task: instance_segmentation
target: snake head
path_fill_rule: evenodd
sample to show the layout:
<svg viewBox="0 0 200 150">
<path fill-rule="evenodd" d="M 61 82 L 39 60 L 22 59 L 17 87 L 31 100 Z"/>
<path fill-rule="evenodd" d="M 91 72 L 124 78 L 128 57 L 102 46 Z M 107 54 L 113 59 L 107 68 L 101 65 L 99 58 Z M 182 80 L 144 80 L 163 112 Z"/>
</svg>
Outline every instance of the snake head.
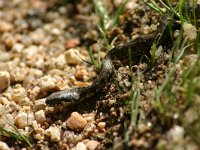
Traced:
<svg viewBox="0 0 200 150">
<path fill-rule="evenodd" d="M 73 103 L 77 102 L 80 98 L 80 96 L 76 90 L 77 89 L 72 89 L 70 90 L 66 90 L 55 92 L 50 95 L 46 98 L 46 101 L 45 101 L 47 105 L 53 106 L 58 105 L 64 103 Z"/>
</svg>

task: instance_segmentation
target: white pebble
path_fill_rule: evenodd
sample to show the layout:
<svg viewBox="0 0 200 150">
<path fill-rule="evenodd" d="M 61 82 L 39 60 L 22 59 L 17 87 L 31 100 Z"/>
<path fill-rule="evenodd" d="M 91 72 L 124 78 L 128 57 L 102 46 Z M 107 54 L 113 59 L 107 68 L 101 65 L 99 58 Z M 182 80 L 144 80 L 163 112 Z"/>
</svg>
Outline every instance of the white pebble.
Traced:
<svg viewBox="0 0 200 150">
<path fill-rule="evenodd" d="M 0 103 L 4 105 L 6 105 L 10 104 L 10 102 L 8 98 L 6 97 L 0 96 Z"/>
<path fill-rule="evenodd" d="M 30 105 L 30 100 L 27 96 L 26 90 L 22 87 L 20 86 L 22 85 L 18 84 L 15 86 L 15 89 L 13 89 L 12 97 L 11 97 L 13 101 L 17 103 L 17 104 L 24 105 Z"/>
<path fill-rule="evenodd" d="M 32 121 L 32 126 L 34 130 L 37 130 L 38 128 L 38 124 L 36 120 Z"/>
<path fill-rule="evenodd" d="M 41 124 L 45 124 L 43 123 L 47 120 L 46 119 L 45 115 L 44 110 L 40 110 L 36 112 L 35 115 L 36 120 Z"/>
<path fill-rule="evenodd" d="M 37 56 L 38 51 L 38 47 L 34 45 L 30 46 L 27 48 L 23 50 L 23 54 L 26 59 L 33 59 L 31 58 L 35 57 L 36 54 Z"/>
<path fill-rule="evenodd" d="M 0 62 L 5 62 L 10 60 L 12 55 L 12 54 L 8 52 L 0 51 Z"/>
<path fill-rule="evenodd" d="M 171 139 L 175 142 L 181 142 L 183 140 L 184 136 L 184 129 L 181 127 L 176 125 L 176 127 L 175 125 L 172 129 L 171 128 L 167 134 L 167 136 L 170 140 Z"/>
<path fill-rule="evenodd" d="M 51 31 L 52 34 L 55 35 L 60 35 L 61 33 L 61 31 L 57 28 L 53 28 Z"/>
<path fill-rule="evenodd" d="M 98 141 L 92 140 L 93 141 L 89 141 L 86 145 L 88 150 L 95 150 L 100 143 Z"/>
<path fill-rule="evenodd" d="M 58 69 L 62 69 L 66 66 L 66 62 L 65 55 L 62 54 L 60 55 L 56 58 L 53 58 L 52 61 L 51 65 L 53 65 L 50 67 Z"/>
<path fill-rule="evenodd" d="M 45 129 L 45 134 L 50 137 L 50 138 L 52 142 L 58 142 L 60 139 L 60 135 L 61 137 L 60 132 L 60 128 L 56 126 L 54 127 L 50 126 L 46 131 Z"/>
<path fill-rule="evenodd" d="M 87 150 L 87 149 L 86 145 L 82 142 L 78 142 L 80 143 L 77 143 L 76 148 L 76 150 Z"/>
<path fill-rule="evenodd" d="M 186 39 L 188 39 L 190 41 L 194 41 L 196 39 L 197 35 L 197 29 L 195 28 L 196 27 L 191 24 L 186 22 L 184 22 L 183 27 L 184 31 L 184 35 Z"/>
<path fill-rule="evenodd" d="M 73 65 L 77 65 L 79 63 L 80 59 L 79 56 L 81 55 L 78 53 L 79 52 L 75 50 L 71 48 L 72 49 L 67 50 L 65 53 L 65 58 L 68 64 Z"/>
<path fill-rule="evenodd" d="M 34 119 L 34 117 L 32 113 L 28 113 L 22 112 L 18 114 L 15 119 L 15 123 L 17 127 L 22 129 L 32 124 L 32 122 Z"/>
<path fill-rule="evenodd" d="M 8 105 L 3 105 L 1 106 L 0 107 L 0 116 L 1 116 L 12 111 L 12 108 Z"/>
<path fill-rule="evenodd" d="M 24 45 L 19 43 L 15 43 L 12 48 L 13 53 L 14 52 L 21 53 L 24 47 Z"/>
<path fill-rule="evenodd" d="M 10 150 L 10 149 L 6 143 L 2 141 L 0 141 L 0 149 L 3 150 Z"/>
<path fill-rule="evenodd" d="M 39 87 L 40 87 L 42 91 L 45 91 L 54 87 L 55 87 L 55 84 L 56 80 L 50 76 L 48 75 L 41 77 L 38 82 L 39 83 Z"/>
</svg>

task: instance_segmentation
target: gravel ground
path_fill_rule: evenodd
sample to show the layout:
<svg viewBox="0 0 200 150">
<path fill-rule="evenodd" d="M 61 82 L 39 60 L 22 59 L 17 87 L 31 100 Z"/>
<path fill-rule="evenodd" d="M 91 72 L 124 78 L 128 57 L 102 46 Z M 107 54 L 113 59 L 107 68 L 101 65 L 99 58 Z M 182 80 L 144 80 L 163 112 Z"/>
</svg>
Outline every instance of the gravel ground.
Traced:
<svg viewBox="0 0 200 150">
<path fill-rule="evenodd" d="M 97 95 L 83 104 L 76 106 L 70 105 L 50 107 L 45 104 L 45 97 L 55 91 L 90 85 L 93 79 L 98 73 L 98 69 L 84 61 L 91 61 L 88 52 L 89 46 L 93 46 L 94 57 L 97 58 L 98 54 L 98 46 L 102 49 L 100 53 L 102 59 L 106 54 L 104 46 L 105 42 L 102 37 L 97 26 L 101 18 L 97 16 L 92 4 L 87 0 L 74 1 L 54 0 L 0 0 L 0 127 L 21 135 L 26 135 L 29 142 L 11 137 L 8 133 L 2 131 L 0 138 L 0 148 L 5 150 L 10 149 L 70 149 L 83 150 L 106 149 L 110 148 L 117 149 L 122 149 L 125 142 L 130 147 L 137 149 L 148 149 L 155 148 L 160 138 L 166 143 L 166 139 L 172 139 L 172 145 L 177 143 L 177 136 L 183 139 L 184 129 L 178 125 L 170 126 L 165 126 L 160 123 L 155 124 L 161 120 L 155 116 L 152 104 L 154 96 L 154 89 L 161 84 L 167 70 L 170 65 L 168 62 L 168 54 L 161 54 L 154 68 L 150 71 L 146 72 L 147 64 L 143 63 L 133 66 L 133 70 L 140 69 L 143 73 L 141 77 L 141 81 L 135 83 L 134 87 L 140 87 L 142 94 L 139 107 L 141 112 L 144 116 L 140 116 L 140 126 L 134 130 L 129 126 L 130 120 L 130 108 L 128 102 L 130 97 L 131 81 L 131 75 L 128 66 L 119 64 L 116 68 L 116 75 L 106 86 L 101 93 Z M 158 23 L 159 15 L 152 11 L 140 1 L 134 0 L 130 0 L 125 7 L 125 12 L 120 17 L 118 27 L 108 30 L 109 41 L 111 41 L 118 36 L 113 45 L 122 44 L 142 34 L 147 34 L 156 30 Z M 102 1 L 107 8 L 110 14 L 119 6 L 120 0 L 106 1 Z M 188 137 L 187 140 L 191 147 L 195 149 L 196 146 Z M 126 140 L 127 134 L 129 137 L 128 143 Z M 32 148 L 25 148 L 30 145 Z M 138 76 L 135 71 L 134 76 Z M 118 89 L 122 89 L 120 93 Z M 168 149 L 172 148 L 168 145 Z"/>
</svg>

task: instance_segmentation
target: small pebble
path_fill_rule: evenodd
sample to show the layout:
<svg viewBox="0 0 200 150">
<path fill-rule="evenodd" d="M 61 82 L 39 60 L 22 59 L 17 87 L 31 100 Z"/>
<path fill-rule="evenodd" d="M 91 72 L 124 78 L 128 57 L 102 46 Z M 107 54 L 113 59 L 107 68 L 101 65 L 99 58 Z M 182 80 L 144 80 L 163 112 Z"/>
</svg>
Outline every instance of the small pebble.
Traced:
<svg viewBox="0 0 200 150">
<path fill-rule="evenodd" d="M 13 90 L 13 92 L 11 96 L 12 101 L 16 102 L 17 104 L 24 105 L 30 105 L 30 103 L 31 103 L 29 98 L 27 96 L 26 91 L 23 87 L 22 88 L 20 84 L 17 84 Z"/>
<path fill-rule="evenodd" d="M 92 140 L 93 141 L 89 141 L 86 145 L 88 150 L 95 150 L 100 143 L 98 141 Z"/>
<path fill-rule="evenodd" d="M 11 58 L 12 54 L 7 52 L 0 51 L 0 62 L 2 62 L 9 61 Z"/>
<path fill-rule="evenodd" d="M 35 139 L 40 140 L 44 140 L 45 130 L 44 129 L 40 127 L 40 128 L 35 129 L 36 134 L 35 137 L 34 135 Z"/>
<path fill-rule="evenodd" d="M 41 124 L 45 124 L 43 123 L 47 120 L 46 119 L 45 115 L 44 110 L 40 110 L 36 112 L 35 113 L 35 119 Z"/>
<path fill-rule="evenodd" d="M 27 68 L 23 67 L 16 67 L 18 68 L 13 68 L 10 73 L 11 77 L 11 82 L 23 82 L 27 74 L 28 70 Z"/>
<path fill-rule="evenodd" d="M 38 82 L 39 83 L 39 87 L 40 87 L 42 92 L 47 91 L 55 87 L 55 84 L 56 80 L 50 76 L 48 75 L 41 77 Z"/>
<path fill-rule="evenodd" d="M 0 92 L 1 92 L 7 88 L 8 88 L 8 87 L 10 84 L 10 74 L 6 71 L 0 71 Z"/>
<path fill-rule="evenodd" d="M 74 39 L 70 39 L 66 41 L 66 48 L 68 49 L 73 48 L 80 44 L 80 40 L 77 38 L 72 38 Z"/>
<path fill-rule="evenodd" d="M 12 48 L 12 51 L 17 53 L 21 53 L 24 48 L 24 45 L 19 43 L 15 43 Z"/>
<path fill-rule="evenodd" d="M 0 116 L 1 116 L 7 113 L 12 112 L 12 108 L 8 105 L 4 105 L 0 106 Z"/>
<path fill-rule="evenodd" d="M 67 127 L 68 127 L 73 130 L 76 131 L 82 131 L 86 125 L 87 124 L 87 120 L 81 116 L 78 112 L 73 112 L 70 117 L 71 118 L 67 119 L 66 123 Z"/>
<path fill-rule="evenodd" d="M 184 135 L 185 132 L 183 127 L 177 125 L 173 127 L 168 131 L 167 136 L 169 139 L 173 141 L 178 143 L 182 141 L 183 141 Z"/>
<path fill-rule="evenodd" d="M 0 149 L 3 150 L 10 150 L 10 149 L 6 143 L 2 141 L 0 141 Z"/>
<path fill-rule="evenodd" d="M 82 142 L 78 142 L 80 143 L 77 143 L 76 148 L 76 150 L 87 150 L 87 149 L 86 145 Z"/>
<path fill-rule="evenodd" d="M 98 128 L 102 131 L 106 131 L 105 130 L 106 123 L 104 122 L 100 122 L 97 124 Z"/>
<path fill-rule="evenodd" d="M 4 105 L 6 105 L 10 104 L 10 100 L 9 102 L 8 98 L 0 96 L 0 103 Z"/>
<path fill-rule="evenodd" d="M 60 55 L 56 58 L 52 59 L 51 66 L 52 68 L 59 69 L 64 69 L 65 65 L 66 67 L 66 61 L 65 56 L 66 55 L 62 54 Z"/>
<path fill-rule="evenodd" d="M 65 52 L 65 56 L 66 62 L 70 65 L 77 65 L 78 64 L 80 60 L 79 56 L 80 56 L 79 52 L 77 50 L 70 48 L 72 49 L 70 49 Z"/>
<path fill-rule="evenodd" d="M 28 126 L 32 124 L 32 122 L 34 119 L 34 117 L 32 113 L 28 113 L 22 112 L 18 114 L 15 119 L 15 123 L 18 128 L 23 129 Z"/>
<path fill-rule="evenodd" d="M 39 100 L 35 100 L 34 103 L 36 105 L 33 107 L 37 110 L 44 109 L 46 106 L 45 99 L 37 99 Z"/>
<path fill-rule="evenodd" d="M 54 127 L 50 126 L 46 131 L 45 129 L 45 134 L 50 137 L 50 138 L 52 142 L 56 142 L 60 141 L 61 137 L 60 130 L 60 128 L 56 126 Z"/>
<path fill-rule="evenodd" d="M 1 18 L 0 23 L 0 32 L 7 32 L 13 30 L 14 26 L 10 23 L 5 21 L 4 22 Z"/>
</svg>

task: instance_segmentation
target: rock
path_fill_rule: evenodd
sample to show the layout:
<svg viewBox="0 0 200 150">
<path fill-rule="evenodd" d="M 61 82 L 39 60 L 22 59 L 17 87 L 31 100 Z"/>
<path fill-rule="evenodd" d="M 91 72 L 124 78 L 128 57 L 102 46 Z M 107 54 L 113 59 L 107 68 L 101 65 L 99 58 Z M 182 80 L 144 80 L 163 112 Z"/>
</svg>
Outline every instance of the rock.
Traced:
<svg viewBox="0 0 200 150">
<path fill-rule="evenodd" d="M 10 150 L 10 149 L 6 143 L 2 141 L 0 141 L 0 149 L 3 150 Z"/>
<path fill-rule="evenodd" d="M 93 141 L 89 141 L 86 145 L 88 150 L 95 150 L 100 143 L 98 141 L 92 140 Z"/>
<path fill-rule="evenodd" d="M 11 125 L 9 124 L 14 124 L 14 119 L 13 115 L 12 115 L 9 113 L 5 114 L 4 115 L 0 117 L 0 127 L 7 127 Z"/>
<path fill-rule="evenodd" d="M 28 113 L 22 112 L 18 114 L 15 119 L 15 123 L 18 128 L 23 129 L 28 126 L 32 124 L 32 122 L 34 119 L 34 117 L 32 113 Z"/>
<path fill-rule="evenodd" d="M 23 67 L 16 67 L 18 68 L 13 68 L 10 73 L 11 77 L 11 82 L 23 82 L 27 74 L 28 70 L 27 68 Z"/>
<path fill-rule="evenodd" d="M 183 34 L 187 40 L 192 41 L 194 41 L 196 39 L 197 35 L 197 29 L 195 28 L 196 27 L 191 24 L 186 22 L 185 21 L 183 25 L 184 33 L 185 34 Z"/>
<path fill-rule="evenodd" d="M 177 142 L 178 143 L 182 141 L 184 137 L 184 132 L 185 132 L 183 127 L 177 125 L 173 127 L 168 131 L 167 135 L 168 139 L 172 140 L 173 142 Z"/>
<path fill-rule="evenodd" d="M 55 83 L 57 81 L 52 77 L 48 75 L 41 77 L 38 82 L 39 83 L 39 87 L 40 87 L 42 92 L 48 91 L 49 90 L 55 87 Z"/>
<path fill-rule="evenodd" d="M 0 49 L 0 62 L 5 62 L 10 60 L 12 55 L 11 53 L 2 51 Z"/>
<path fill-rule="evenodd" d="M 34 137 L 35 137 L 36 140 L 44 140 L 45 130 L 44 129 L 40 127 L 40 128 L 35 129 L 35 133 L 36 133 Z M 54 138 L 54 137 L 53 136 L 53 138 Z"/>
<path fill-rule="evenodd" d="M 45 109 L 46 105 L 45 101 L 45 97 L 44 99 L 39 99 L 34 101 L 35 107 L 34 105 L 34 109 L 38 110 L 43 109 Z"/>
<path fill-rule="evenodd" d="M 42 141 L 43 139 L 44 141 L 44 136 L 40 134 L 35 134 L 35 136 L 34 136 L 36 140 Z"/>
<path fill-rule="evenodd" d="M 45 37 L 45 35 L 44 30 L 43 30 L 39 28 L 40 29 L 37 29 L 32 32 L 31 31 L 29 35 L 34 44 L 39 44 L 44 41 Z"/>
<path fill-rule="evenodd" d="M 54 142 L 58 142 L 60 139 L 61 134 L 60 133 L 60 128 L 56 126 L 54 127 L 50 126 L 46 131 L 45 129 L 45 134 L 50 137 L 51 141 Z"/>
<path fill-rule="evenodd" d="M 8 98 L 1 96 L 0 97 L 0 102 L 1 104 L 6 105 L 10 104 L 10 102 Z"/>
<path fill-rule="evenodd" d="M 88 71 L 85 69 L 77 68 L 76 74 L 75 75 L 76 79 L 83 80 L 87 77 L 85 76 L 88 76 Z"/>
<path fill-rule="evenodd" d="M 75 50 L 71 48 L 72 49 L 70 49 L 65 52 L 65 58 L 67 63 L 71 65 L 77 65 L 79 63 L 80 59 L 79 57 L 80 55 L 77 50 L 75 53 Z"/>
<path fill-rule="evenodd" d="M 76 150 L 87 150 L 87 149 L 86 145 L 82 142 L 78 142 L 80 143 L 77 143 L 76 148 Z"/>
<path fill-rule="evenodd" d="M 11 49 L 16 42 L 16 38 L 14 37 L 12 33 L 9 32 L 5 32 L 1 37 L 1 41 L 5 44 L 6 48 Z"/>
<path fill-rule="evenodd" d="M 90 134 L 95 132 L 96 126 L 94 120 L 93 122 L 87 123 L 87 124 L 84 129 L 83 132 L 85 136 L 91 135 Z"/>
<path fill-rule="evenodd" d="M 64 69 L 65 65 L 66 67 L 66 61 L 65 56 L 66 55 L 62 54 L 60 55 L 56 58 L 53 58 L 50 65 L 51 68 L 60 69 Z"/>
<path fill-rule="evenodd" d="M 18 104 L 23 105 L 30 105 L 30 103 L 31 103 L 29 98 L 27 96 L 26 90 L 19 84 L 17 84 L 13 90 L 13 92 L 11 96 L 11 99 Z"/>
<path fill-rule="evenodd" d="M 27 83 L 26 80 L 23 85 L 24 87 L 28 89 L 27 91 L 27 94 L 30 99 L 33 100 L 37 99 L 40 92 L 40 88 L 37 86 L 36 86 L 31 89 L 32 88 L 29 89 L 28 88 L 32 86 L 31 82 L 29 86 Z M 34 78 L 32 81 L 36 82 L 35 81 Z M 29 79 L 27 78 L 25 78 L 25 80 Z"/>
<path fill-rule="evenodd" d="M 12 48 L 12 51 L 17 53 L 21 53 L 24 48 L 24 45 L 19 43 L 15 43 Z"/>
<path fill-rule="evenodd" d="M 98 128 L 102 131 L 106 131 L 105 130 L 106 123 L 104 122 L 100 122 L 97 124 Z"/>
<path fill-rule="evenodd" d="M 34 130 L 37 130 L 39 128 L 38 124 L 36 120 L 32 121 L 32 126 Z"/>
<path fill-rule="evenodd" d="M 0 71 L 0 92 L 1 92 L 7 88 L 8 88 L 8 87 L 10 84 L 10 74 L 6 71 Z"/>
<path fill-rule="evenodd" d="M 45 124 L 43 123 L 47 120 L 46 119 L 45 115 L 44 110 L 40 110 L 36 112 L 35 113 L 35 118 L 37 121 L 38 122 L 41 124 Z"/>
<path fill-rule="evenodd" d="M 34 45 L 33 45 L 31 46 L 30 46 L 23 50 L 23 57 L 25 57 L 27 59 L 31 59 L 37 55 L 38 51 L 38 47 Z"/>
<path fill-rule="evenodd" d="M 61 33 L 60 29 L 56 28 L 53 28 L 51 31 L 52 36 L 53 35 L 56 35 L 57 36 L 61 34 Z"/>
<path fill-rule="evenodd" d="M 12 24 L 8 22 L 4 21 L 1 19 L 0 22 L 0 32 L 6 32 L 10 31 L 14 28 Z"/>
<path fill-rule="evenodd" d="M 77 38 L 73 38 L 66 41 L 66 48 L 68 49 L 73 48 L 80 44 L 80 40 Z"/>
<path fill-rule="evenodd" d="M 9 105 L 4 105 L 0 106 L 0 116 L 1 116 L 12 111 L 12 108 L 9 107 Z"/>
<path fill-rule="evenodd" d="M 81 116 L 78 112 L 73 112 L 70 117 L 71 118 L 67 119 L 66 123 L 67 127 L 68 127 L 73 130 L 76 131 L 82 131 L 86 125 L 87 124 L 87 120 Z"/>
</svg>

